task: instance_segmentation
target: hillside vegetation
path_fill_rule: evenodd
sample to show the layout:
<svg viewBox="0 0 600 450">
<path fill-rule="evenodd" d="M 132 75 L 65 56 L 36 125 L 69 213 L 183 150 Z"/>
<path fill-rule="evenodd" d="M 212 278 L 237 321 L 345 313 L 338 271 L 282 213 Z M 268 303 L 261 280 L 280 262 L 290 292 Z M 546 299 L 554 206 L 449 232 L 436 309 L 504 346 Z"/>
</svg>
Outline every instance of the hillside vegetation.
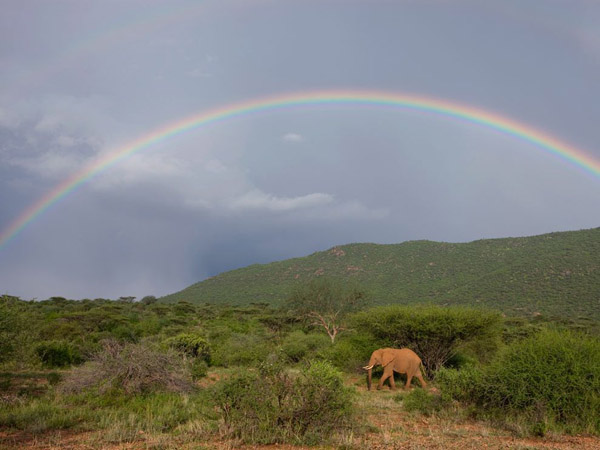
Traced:
<svg viewBox="0 0 600 450">
<path fill-rule="evenodd" d="M 396 303 L 405 304 L 424 302 L 446 305 L 478 305 L 495 308 L 512 315 L 541 313 L 547 316 L 568 317 L 580 320 L 600 320 L 600 228 L 586 230 L 553 233 L 530 237 L 481 240 L 468 243 L 450 243 L 426 241 L 413 241 L 389 245 L 367 244 L 349 244 L 307 256 L 268 264 L 254 265 L 224 273 L 193 285 L 176 293 L 163 297 L 160 301 L 175 302 L 183 300 L 194 303 L 245 304 L 260 302 L 278 305 L 287 298 L 296 285 L 320 276 L 356 281 L 368 292 L 373 305 Z"/>
</svg>

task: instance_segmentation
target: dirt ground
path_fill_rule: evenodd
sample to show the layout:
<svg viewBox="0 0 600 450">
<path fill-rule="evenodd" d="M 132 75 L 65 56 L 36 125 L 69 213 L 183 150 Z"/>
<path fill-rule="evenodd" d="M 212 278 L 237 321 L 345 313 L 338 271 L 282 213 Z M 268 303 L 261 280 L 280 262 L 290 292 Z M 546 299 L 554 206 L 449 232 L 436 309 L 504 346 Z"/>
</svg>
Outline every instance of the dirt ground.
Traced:
<svg viewBox="0 0 600 450">
<path fill-rule="evenodd" d="M 541 438 L 520 438 L 508 431 L 494 429 L 482 423 L 470 422 L 455 422 L 451 420 L 420 416 L 395 411 L 368 415 L 372 427 L 365 436 L 346 436 L 340 443 L 339 447 L 354 449 L 368 448 L 373 449 L 406 449 L 414 450 L 458 448 L 462 450 L 489 449 L 573 449 L 600 450 L 600 438 L 589 436 L 572 436 L 552 435 Z M 59 450 L 72 450 L 105 449 L 109 450 L 156 449 L 274 449 L 287 450 L 309 448 L 286 445 L 246 446 L 234 441 L 208 441 L 188 439 L 180 436 L 159 435 L 145 436 L 142 432 L 133 442 L 119 443 L 108 443 L 103 440 L 102 432 L 85 432 L 61 431 L 39 434 L 16 431 L 0 431 L 0 449 Z"/>
<path fill-rule="evenodd" d="M 573 449 L 596 450 L 600 449 L 600 439 L 594 437 L 578 436 L 553 436 L 542 438 L 517 438 L 507 433 L 499 433 L 479 424 L 450 424 L 422 418 L 418 420 L 408 420 L 396 417 L 389 417 L 379 428 L 380 432 L 372 432 L 361 438 L 348 438 L 347 443 L 341 443 L 340 447 L 355 448 L 414 450 L 458 448 L 462 450 L 489 449 Z M 158 449 L 272 449 L 289 450 L 310 448 L 285 445 L 266 445 L 260 446 L 244 445 L 231 441 L 182 441 L 179 437 L 157 436 L 146 437 L 141 434 L 136 441 L 125 443 L 107 443 L 103 441 L 101 432 L 79 432 L 63 431 L 36 435 L 20 432 L 0 432 L 0 449 L 61 450 L 72 450 L 105 449 L 109 450 Z"/>
</svg>

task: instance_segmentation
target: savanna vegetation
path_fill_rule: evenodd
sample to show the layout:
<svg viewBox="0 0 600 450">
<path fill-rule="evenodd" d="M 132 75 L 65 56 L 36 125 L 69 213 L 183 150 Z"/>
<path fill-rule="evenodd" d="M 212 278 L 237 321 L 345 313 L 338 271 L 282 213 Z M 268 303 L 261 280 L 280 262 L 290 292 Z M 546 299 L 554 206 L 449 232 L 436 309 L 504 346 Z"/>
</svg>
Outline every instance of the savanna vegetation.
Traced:
<svg viewBox="0 0 600 450">
<path fill-rule="evenodd" d="M 164 303 L 150 296 L 138 301 L 130 297 L 74 301 L 55 296 L 47 301 L 25 301 L 9 296 L 0 297 L 0 431 L 9 437 L 22 432 L 37 437 L 60 430 L 76 433 L 98 431 L 97 448 L 130 443 L 159 448 L 204 448 L 282 443 L 360 448 L 381 437 L 391 445 L 412 438 L 408 431 L 393 439 L 380 420 L 395 411 L 401 411 L 407 424 L 412 420 L 478 421 L 516 436 L 576 435 L 600 436 L 600 339 L 594 322 L 571 320 L 558 321 L 542 314 L 506 317 L 500 310 L 433 304 L 372 306 L 372 293 L 357 283 L 342 283 L 323 277 L 315 282 L 298 282 L 281 305 L 258 303 L 241 306 L 188 302 Z M 428 389 L 415 388 L 410 391 L 367 391 L 363 368 L 373 350 L 385 347 L 408 347 L 420 354 L 429 384 Z M 376 378 L 383 370 L 374 368 Z"/>
</svg>

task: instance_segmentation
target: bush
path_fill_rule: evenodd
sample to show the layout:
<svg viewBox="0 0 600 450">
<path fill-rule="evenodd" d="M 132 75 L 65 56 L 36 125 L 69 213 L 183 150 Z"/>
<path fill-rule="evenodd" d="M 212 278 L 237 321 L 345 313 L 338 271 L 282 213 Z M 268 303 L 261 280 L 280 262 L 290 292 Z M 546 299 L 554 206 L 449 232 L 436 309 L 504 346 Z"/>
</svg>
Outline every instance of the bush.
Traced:
<svg viewBox="0 0 600 450">
<path fill-rule="evenodd" d="M 19 307 L 22 302 L 16 297 L 5 295 L 0 295 L 0 363 L 7 361 L 19 353 L 26 341 L 24 334 L 25 325 L 27 322 L 27 316 L 21 312 Z"/>
<path fill-rule="evenodd" d="M 229 434 L 250 443 L 277 443 L 316 444 L 328 439 L 333 432 L 349 426 L 353 409 L 350 391 L 343 384 L 340 373 L 327 362 L 314 362 L 298 374 L 294 374 L 277 365 L 265 365 L 260 368 L 259 375 L 247 374 L 220 383 L 216 389 L 216 404 Z"/>
<path fill-rule="evenodd" d="M 350 333 L 341 336 L 336 341 L 334 345 L 330 345 L 319 352 L 319 356 L 326 360 L 331 362 L 334 366 L 341 370 L 364 374 L 364 370 L 362 368 L 368 360 L 373 350 L 377 345 L 373 337 L 367 334 L 355 333 Z"/>
<path fill-rule="evenodd" d="M 355 327 L 361 331 L 369 333 L 378 341 L 380 347 L 408 347 L 415 351 L 421 358 L 430 377 L 461 349 L 469 349 L 482 359 L 494 354 L 500 343 L 502 319 L 500 313 L 471 308 L 461 307 L 446 308 L 437 306 L 386 306 L 363 311 L 353 316 L 352 321 Z"/>
<path fill-rule="evenodd" d="M 197 334 L 191 333 L 183 333 L 166 340 L 166 344 L 170 347 L 177 350 L 187 356 L 200 359 L 208 363 L 211 355 L 209 343 L 205 338 Z"/>
<path fill-rule="evenodd" d="M 465 383 L 460 389 L 452 388 L 453 383 L 463 371 L 449 372 L 439 379 L 441 391 L 448 389 L 455 399 L 471 402 L 483 413 L 496 417 L 525 422 L 534 434 L 541 434 L 552 428 L 563 431 L 600 433 L 600 342 L 596 339 L 564 331 L 551 331 L 547 330 L 520 342 L 514 342 L 502 352 L 494 362 L 480 371 L 472 369 L 466 372 Z"/>
<path fill-rule="evenodd" d="M 153 349 L 144 343 L 123 345 L 113 340 L 103 341 L 103 350 L 96 354 L 88 363 L 71 371 L 61 384 L 60 390 L 66 393 L 76 393 L 84 389 L 95 389 L 100 393 L 105 393 L 113 390 L 122 392 L 126 394 L 135 394 L 160 391 L 189 392 L 193 387 L 188 369 L 180 357 L 172 353 L 163 353 Z"/>
<path fill-rule="evenodd" d="M 223 341 L 219 343 L 215 343 L 211 358 L 212 365 L 217 366 L 229 367 L 234 366 L 255 366 L 266 360 L 267 356 L 275 350 L 272 341 L 264 337 L 253 334 L 246 334 L 234 333 Z"/>
<path fill-rule="evenodd" d="M 199 359 L 193 359 L 189 366 L 190 374 L 193 380 L 197 380 L 201 378 L 206 377 L 208 373 L 208 365 L 205 360 Z"/>
<path fill-rule="evenodd" d="M 119 325 L 112 329 L 111 334 L 114 338 L 120 341 L 127 342 L 137 342 L 139 339 L 139 332 L 133 325 L 128 324 L 126 325 Z"/>
<path fill-rule="evenodd" d="M 441 397 L 423 389 L 414 389 L 405 396 L 403 399 L 404 410 L 411 412 L 418 412 L 428 416 L 440 411 L 442 408 Z"/>
<path fill-rule="evenodd" d="M 55 368 L 68 366 L 81 363 L 83 360 L 78 350 L 74 346 L 67 342 L 61 341 L 50 341 L 38 344 L 35 348 L 36 353 L 43 365 L 49 368 Z"/>
<path fill-rule="evenodd" d="M 294 331 L 286 337 L 282 345 L 282 351 L 291 362 L 298 362 L 308 356 L 313 356 L 318 350 L 332 346 L 331 345 L 331 341 L 326 335 L 320 334 L 306 334 L 301 331 Z"/>
<path fill-rule="evenodd" d="M 454 400 L 462 402 L 470 402 L 472 393 L 476 386 L 480 385 L 483 372 L 481 368 L 473 365 L 469 365 L 459 369 L 449 368 L 443 368 L 438 371 L 436 375 L 436 382 L 440 388 L 443 402 L 450 402 Z"/>
</svg>

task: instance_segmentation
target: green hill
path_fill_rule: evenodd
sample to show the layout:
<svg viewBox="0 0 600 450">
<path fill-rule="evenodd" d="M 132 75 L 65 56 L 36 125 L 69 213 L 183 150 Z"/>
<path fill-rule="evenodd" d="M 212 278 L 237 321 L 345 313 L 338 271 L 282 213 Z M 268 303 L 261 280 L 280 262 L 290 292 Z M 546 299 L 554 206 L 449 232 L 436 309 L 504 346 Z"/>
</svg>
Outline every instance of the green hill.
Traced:
<svg viewBox="0 0 600 450">
<path fill-rule="evenodd" d="M 451 243 L 424 241 L 410 241 L 399 244 L 384 245 L 372 244 L 349 244 L 307 256 L 261 265 L 253 265 L 221 274 L 162 298 L 166 303 L 179 301 L 241 304 L 263 302 L 278 304 L 285 299 L 296 283 L 301 283 L 319 275 L 345 279 L 355 279 L 370 293 L 373 304 L 430 302 L 442 304 L 483 305 L 498 308 L 510 314 L 541 314 L 600 320 L 600 228 L 586 230 L 553 233 L 530 237 L 481 240 L 468 243 Z"/>
</svg>

